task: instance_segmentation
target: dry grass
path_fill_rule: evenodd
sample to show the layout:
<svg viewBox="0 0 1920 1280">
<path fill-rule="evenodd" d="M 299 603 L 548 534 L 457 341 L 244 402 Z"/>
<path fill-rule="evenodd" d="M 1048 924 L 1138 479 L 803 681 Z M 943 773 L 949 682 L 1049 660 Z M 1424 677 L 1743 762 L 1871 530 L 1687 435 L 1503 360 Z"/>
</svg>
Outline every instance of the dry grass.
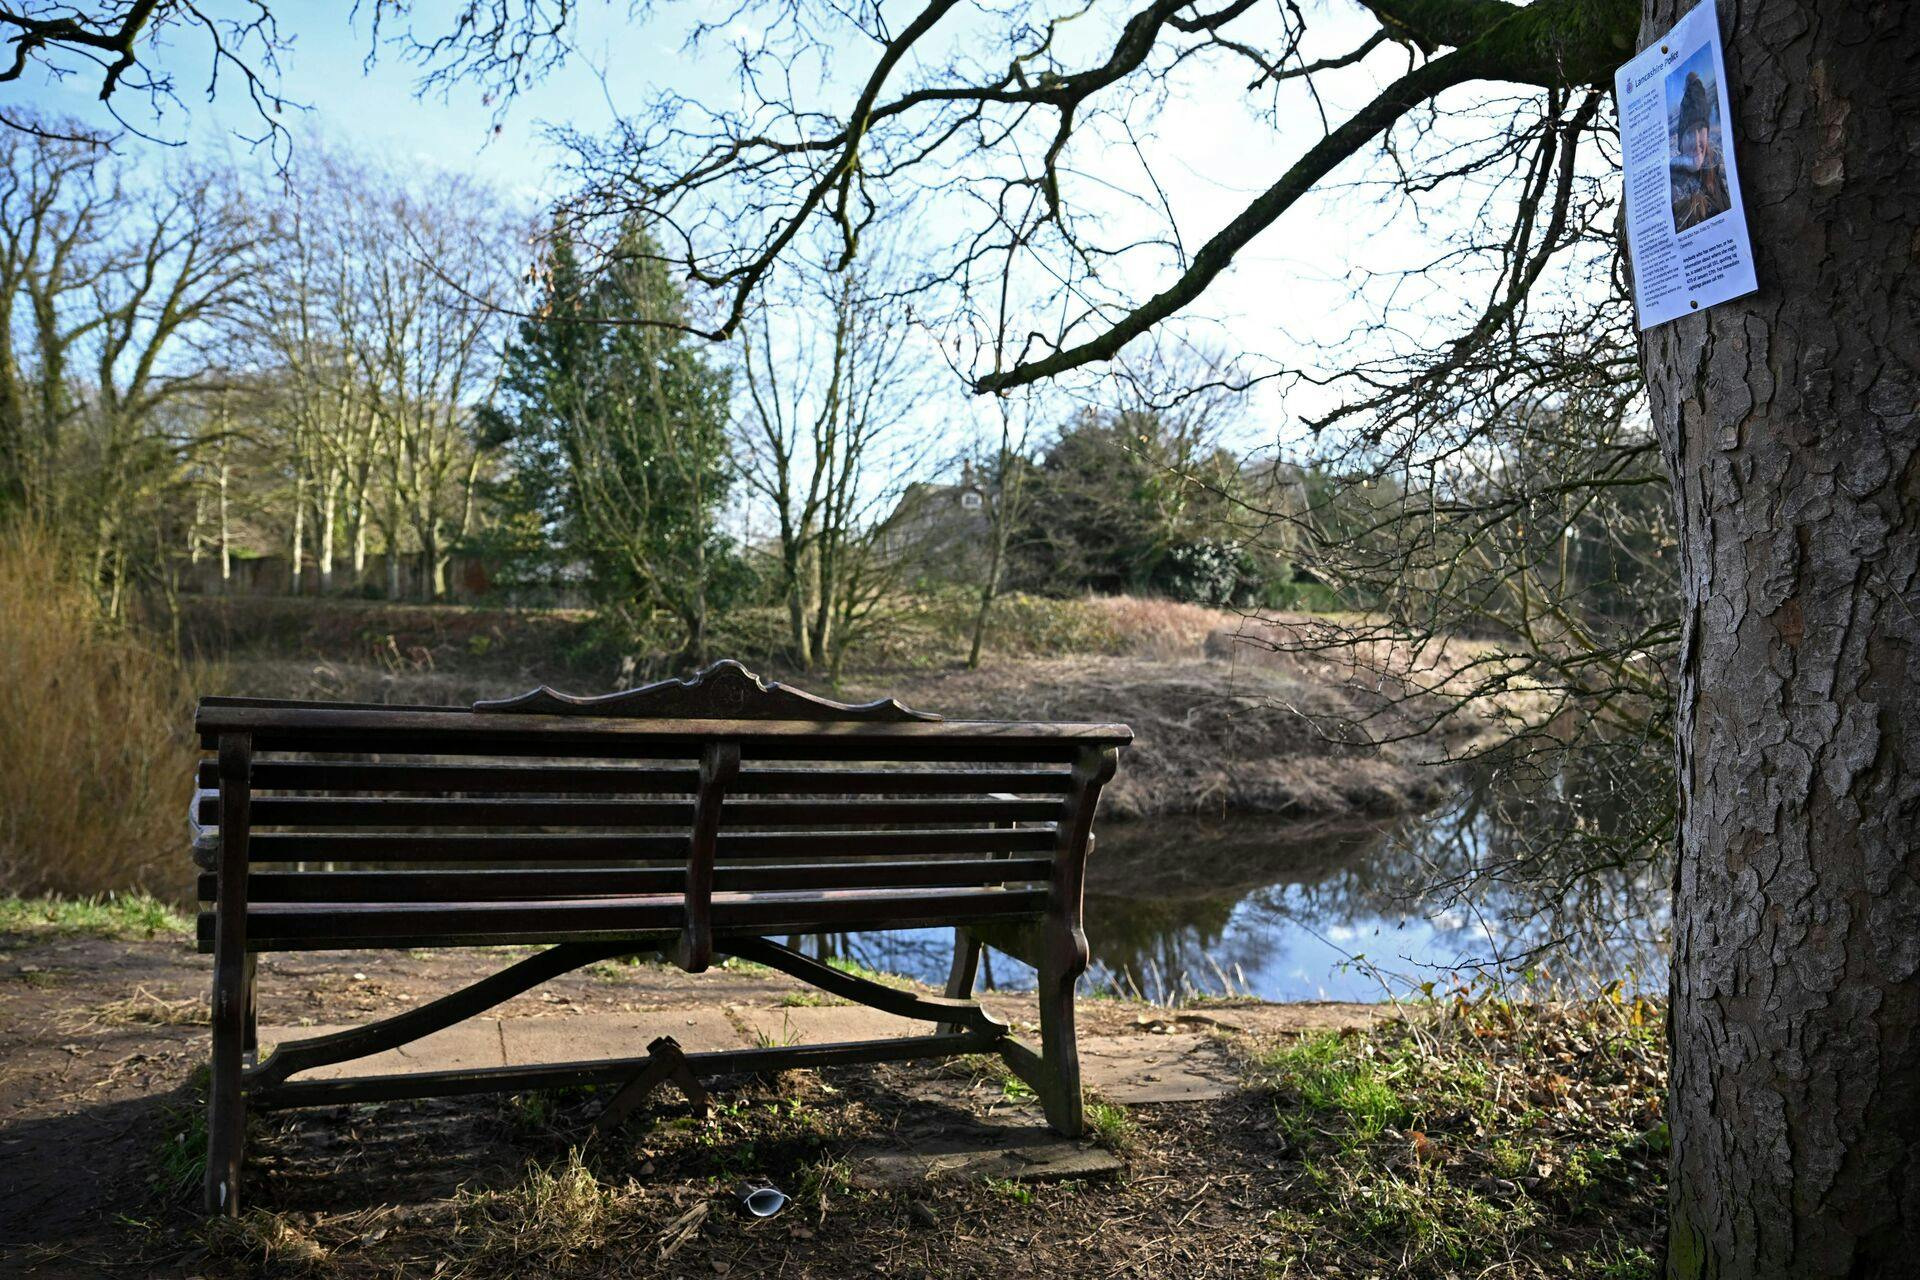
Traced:
<svg viewBox="0 0 1920 1280">
<path fill-rule="evenodd" d="M 184 891 L 189 865 L 183 853 L 183 825 L 197 753 L 188 730 L 192 706 L 190 685 L 179 663 L 108 622 L 87 586 L 61 570 L 61 557 L 49 537 L 15 524 L 0 530 L 0 775 L 0 888 L 10 893 L 83 895 L 136 888 L 175 898 Z"/>
<path fill-rule="evenodd" d="M 1107 815 L 1124 820 L 1169 814 L 1213 815 L 1250 813 L 1333 819 L 1398 814 L 1436 801 L 1445 779 L 1396 744 L 1377 745 L 1352 723 L 1360 715 L 1354 692 L 1337 684 L 1290 678 L 1276 671 L 1235 672 L 1225 664 L 1195 658 L 1183 661 L 1114 658 L 1095 663 L 1077 659 L 1015 663 L 863 689 L 862 696 L 891 691 L 913 705 L 963 718 L 1120 722 L 1132 727 L 1136 738 L 1104 800 Z"/>
<path fill-rule="evenodd" d="M 1116 651 L 1127 656 L 1165 660 L 1190 659 L 1201 655 L 1210 635 L 1217 631 L 1233 631 L 1243 622 L 1239 615 L 1229 611 L 1159 598 L 1123 595 L 1088 599 L 1084 605 L 1105 618 L 1116 638 Z"/>
<path fill-rule="evenodd" d="M 96 1005 L 68 1016 L 62 1024 L 76 1031 L 129 1026 L 182 1026 L 205 1025 L 209 1023 L 209 1003 L 201 997 L 189 997 L 173 1000 L 158 995 L 138 985 L 132 994 L 126 997 Z"/>
<path fill-rule="evenodd" d="M 1402 636 L 1384 619 L 1359 614 L 1327 615 L 1273 614 L 1210 633 L 1203 642 L 1205 653 L 1243 670 L 1275 670 L 1320 681 L 1368 687 L 1436 717 L 1442 705 L 1456 707 L 1463 714 L 1447 718 L 1440 726 L 1441 733 L 1503 736 L 1517 730 L 1540 727 L 1556 710 L 1556 700 L 1531 677 L 1511 644 L 1445 634 L 1415 640 Z"/>
<path fill-rule="evenodd" d="M 459 1273 L 497 1274 L 528 1265 L 540 1273 L 563 1272 L 617 1244 L 634 1245 L 644 1223 L 634 1212 L 635 1203 L 645 1197 L 630 1179 L 623 1185 L 603 1184 L 583 1160 L 577 1147 L 561 1162 L 551 1166 L 532 1164 L 520 1184 L 506 1188 L 462 1193 L 456 1213 L 470 1250 Z"/>
<path fill-rule="evenodd" d="M 243 1260 L 254 1270 L 268 1274 L 298 1276 L 316 1274 L 325 1269 L 331 1254 L 307 1232 L 284 1216 L 258 1208 L 250 1208 L 236 1218 L 215 1218 L 208 1220 L 202 1229 L 208 1246 L 217 1254 Z"/>
</svg>

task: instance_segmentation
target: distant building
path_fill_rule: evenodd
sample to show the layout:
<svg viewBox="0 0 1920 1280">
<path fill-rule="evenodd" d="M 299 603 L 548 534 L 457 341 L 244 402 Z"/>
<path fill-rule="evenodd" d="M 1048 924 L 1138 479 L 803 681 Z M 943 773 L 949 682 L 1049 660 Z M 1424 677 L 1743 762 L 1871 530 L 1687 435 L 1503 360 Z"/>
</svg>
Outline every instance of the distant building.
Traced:
<svg viewBox="0 0 1920 1280">
<path fill-rule="evenodd" d="M 959 483 L 914 482 L 905 488 L 893 510 L 882 523 L 878 546 L 884 557 L 899 559 L 906 565 L 906 577 L 952 581 L 971 581 L 984 569 L 990 550 L 992 527 L 987 488 L 978 477 L 971 461 L 963 462 Z"/>
</svg>

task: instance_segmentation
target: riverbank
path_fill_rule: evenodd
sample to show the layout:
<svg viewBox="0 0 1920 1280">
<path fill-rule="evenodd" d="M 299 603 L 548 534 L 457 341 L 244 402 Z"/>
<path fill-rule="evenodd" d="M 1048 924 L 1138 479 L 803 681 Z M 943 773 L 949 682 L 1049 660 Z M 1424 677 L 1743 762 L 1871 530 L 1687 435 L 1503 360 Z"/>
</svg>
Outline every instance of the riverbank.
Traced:
<svg viewBox="0 0 1920 1280">
<path fill-rule="evenodd" d="M 794 675 L 754 648 L 768 641 L 746 635 L 716 638 L 715 653 L 742 657 L 761 674 L 846 700 L 888 696 L 951 718 L 1117 721 L 1133 726 L 1137 739 L 1103 805 L 1106 819 L 1247 814 L 1334 821 L 1393 817 L 1430 807 L 1452 783 L 1441 762 L 1457 757 L 1491 723 L 1468 716 L 1448 720 L 1432 733 L 1417 733 L 1427 708 L 1366 672 L 1235 640 L 1268 629 L 1222 610 L 1128 597 L 1063 601 L 1021 597 L 1005 601 L 982 669 L 965 670 L 959 615 L 931 607 L 908 613 L 836 685 L 823 676 Z M 517 694 L 541 682 L 589 694 L 616 687 L 613 661 L 593 646 L 587 615 L 562 611 L 508 611 L 341 601 L 200 599 L 188 603 L 185 625 L 191 651 L 204 663 L 211 693 L 456 705 Z"/>
<path fill-rule="evenodd" d="M 1000 1149 L 1033 1139 L 1038 1119 L 1022 1089 L 988 1063 L 909 1064 L 718 1081 L 715 1113 L 703 1120 L 666 1098 L 613 1141 L 586 1138 L 596 1101 L 586 1095 L 458 1099 L 294 1113 L 254 1125 L 247 1178 L 249 1213 L 236 1223 L 204 1224 L 193 1210 L 201 1138 L 196 1069 L 204 1057 L 207 966 L 162 907 L 86 908 L 0 901 L 0 1209 L 0 1270 L 34 1276 L 760 1276 L 1653 1276 L 1659 1230 L 1662 1066 L 1658 1011 L 1636 1002 L 1522 1007 L 1489 997 L 1407 1007 L 1217 1003 L 1177 1012 L 1114 999 L 1081 1000 L 1082 1052 L 1113 1097 L 1094 1097 L 1098 1138 L 1069 1163 L 1023 1170 Z M 601 965 L 557 981 L 494 1010 L 498 1043 L 574 1051 L 606 1035 L 832 1040 L 868 1011 L 827 1001 L 774 973 L 744 969 L 691 977 L 654 965 Z M 507 960 L 481 952 L 271 956 L 263 960 L 261 1022 L 280 1036 L 397 1013 Z M 796 1198 L 781 1218 L 750 1224 L 727 1213 L 723 1195 L 742 1179 L 768 1180 Z M 1017 1024 L 1033 1017 L 1026 998 L 1011 992 L 986 1001 Z M 1004 1161 L 987 1171 L 958 1157 L 976 1148 Z"/>
</svg>

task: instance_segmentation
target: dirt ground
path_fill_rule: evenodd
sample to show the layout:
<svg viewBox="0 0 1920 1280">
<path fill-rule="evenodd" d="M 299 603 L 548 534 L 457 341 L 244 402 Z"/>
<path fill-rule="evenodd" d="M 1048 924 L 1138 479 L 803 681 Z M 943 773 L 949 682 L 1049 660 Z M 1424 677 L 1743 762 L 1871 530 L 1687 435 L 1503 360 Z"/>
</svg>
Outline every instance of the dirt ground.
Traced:
<svg viewBox="0 0 1920 1280">
<path fill-rule="evenodd" d="M 126 942 L 59 934 L 0 935 L 0 1274 L 12 1276 L 926 1276 L 1650 1276 L 1659 1191 L 1649 1100 L 1660 1081 L 1633 1037 L 1569 1020 L 1538 1034 L 1487 1023 L 1471 1036 L 1512 1037 L 1512 1054 L 1462 1064 L 1427 1052 L 1368 1007 L 1235 1005 L 1180 1014 L 1107 1000 L 1082 1002 L 1082 1036 L 1137 1037 L 1143 1048 L 1196 1029 L 1241 1074 L 1223 1096 L 1121 1107 L 1094 1099 L 1096 1173 L 1034 1179 L 943 1173 L 939 1160 L 876 1176 L 886 1161 L 956 1147 L 1017 1148 L 1040 1130 L 1025 1091 L 988 1063 L 906 1064 L 719 1081 L 708 1118 L 663 1095 L 612 1141 L 588 1137 L 600 1101 L 582 1094 L 450 1099 L 257 1115 L 251 1127 L 242 1219 L 208 1224 L 196 1212 L 202 1127 L 196 1070 L 205 1057 L 207 961 L 178 938 Z M 262 1025 L 332 1025 L 383 1016 L 463 984 L 505 957 L 446 952 L 276 955 L 262 959 Z M 585 969 L 501 1006 L 502 1018 L 557 1019 L 642 1011 L 669 1023 L 702 1010 L 807 1008 L 803 987 L 767 971 L 688 975 L 651 965 Z M 726 1194 L 747 1180 L 772 1182 L 794 1197 L 779 1218 L 755 1223 L 731 1212 Z M 1016 1023 L 1032 1016 L 1021 998 L 989 1001 Z"/>
</svg>

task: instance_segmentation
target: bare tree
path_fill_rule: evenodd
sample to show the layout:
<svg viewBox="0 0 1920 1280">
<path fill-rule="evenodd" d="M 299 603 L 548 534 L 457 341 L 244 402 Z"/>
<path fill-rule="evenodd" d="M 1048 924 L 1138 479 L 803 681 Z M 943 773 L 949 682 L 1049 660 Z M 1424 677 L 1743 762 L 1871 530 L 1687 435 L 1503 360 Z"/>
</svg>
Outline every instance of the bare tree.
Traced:
<svg viewBox="0 0 1920 1280">
<path fill-rule="evenodd" d="M 182 442 L 169 434 L 159 415 L 169 404 L 219 377 L 210 353 L 231 322 L 257 233 L 229 175 L 181 169 L 139 186 L 125 180 L 120 162 L 100 148 L 38 134 L 0 134 L 0 254 L 9 314 L 26 314 L 9 329 L 0 407 L 10 488 L 49 525 L 62 530 L 116 611 L 126 583 L 163 551 L 154 541 L 153 503 L 180 483 Z"/>
<path fill-rule="evenodd" d="M 358 290 L 365 279 L 355 253 L 357 196 L 367 175 L 311 144 L 287 182 L 277 187 L 269 213 L 271 233 L 263 253 L 263 268 L 246 302 L 245 315 L 260 367 L 270 369 L 275 391 L 263 427 L 278 427 L 278 454 L 292 473 L 290 554 L 294 590 L 299 591 L 305 557 L 305 529 L 311 516 L 320 591 L 332 590 L 342 526 L 353 551 L 355 579 L 364 567 L 367 495 L 373 476 L 376 421 L 371 393 L 354 359 L 351 330 L 366 305 Z"/>
<path fill-rule="evenodd" d="M 838 271 L 808 270 L 783 305 L 761 304 L 740 338 L 740 366 L 745 392 L 737 463 L 747 487 L 774 512 L 778 536 L 778 564 L 793 659 L 803 670 L 825 667 L 837 673 L 843 656 L 896 591 L 905 559 L 886 548 L 883 519 L 903 480 L 928 453 L 926 432 L 913 430 L 926 388 L 925 370 L 915 351 L 916 331 L 884 263 L 869 257 Z"/>
<path fill-rule="evenodd" d="M 391 587 L 397 588 L 397 558 L 404 529 L 420 553 L 422 594 L 439 599 L 448 591 L 445 573 L 452 543 L 472 530 L 475 518 L 475 481 L 482 459 L 474 434 L 473 410 L 488 398 L 499 369 L 502 308 L 513 287 L 513 225 L 495 213 L 493 196 L 461 178 L 442 176 L 426 191 L 407 187 L 391 176 L 364 173 L 351 229 L 352 312 L 342 334 L 368 400 L 384 502 L 374 510 L 387 541 Z"/>
<path fill-rule="evenodd" d="M 997 396 L 992 403 L 994 414 L 978 463 L 983 482 L 983 510 L 987 520 L 988 544 L 979 580 L 967 662 L 968 669 L 977 669 L 983 659 L 986 632 L 993 607 L 1005 585 L 1012 539 L 1026 517 L 1029 492 L 1029 452 L 1036 401 L 1033 395 Z"/>
</svg>

